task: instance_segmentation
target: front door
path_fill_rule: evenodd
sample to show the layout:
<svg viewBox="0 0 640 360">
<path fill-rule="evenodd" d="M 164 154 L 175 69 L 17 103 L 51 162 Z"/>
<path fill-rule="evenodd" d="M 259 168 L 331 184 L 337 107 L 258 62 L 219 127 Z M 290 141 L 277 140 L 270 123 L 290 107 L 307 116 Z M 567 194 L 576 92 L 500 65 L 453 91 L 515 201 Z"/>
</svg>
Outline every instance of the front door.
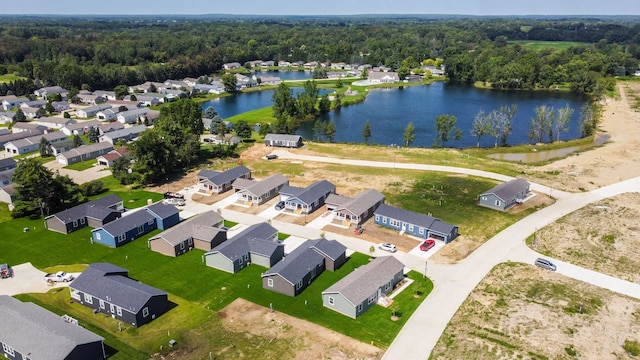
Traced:
<svg viewBox="0 0 640 360">
<path fill-rule="evenodd" d="M 114 319 L 115 317 L 115 306 L 112 304 L 110 304 L 110 309 L 111 315 Z"/>
</svg>

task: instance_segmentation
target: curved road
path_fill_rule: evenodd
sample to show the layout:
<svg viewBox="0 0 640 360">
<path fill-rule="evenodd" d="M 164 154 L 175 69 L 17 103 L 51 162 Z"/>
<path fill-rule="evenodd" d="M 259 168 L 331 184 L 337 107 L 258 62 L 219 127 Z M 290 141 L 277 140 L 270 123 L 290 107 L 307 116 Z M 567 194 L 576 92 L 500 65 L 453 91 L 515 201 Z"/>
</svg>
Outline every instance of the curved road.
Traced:
<svg viewBox="0 0 640 360">
<path fill-rule="evenodd" d="M 629 192 L 640 192 L 640 176 L 586 193 L 574 194 L 552 189 L 538 184 L 531 184 L 534 190 L 546 193 L 552 193 L 557 202 L 519 221 L 497 234 L 462 261 L 454 265 L 428 264 L 427 273 L 434 283 L 434 289 L 407 322 L 394 341 L 384 354 L 383 359 L 419 359 L 428 357 L 450 320 L 471 292 L 496 264 L 507 261 L 531 263 L 540 255 L 526 246 L 525 239 L 536 231 L 560 218 L 589 204 L 610 197 Z M 293 154 L 285 150 L 276 150 L 272 152 L 283 159 L 288 159 L 384 168 L 394 168 L 459 173 L 505 181 L 512 180 L 509 176 L 478 170 L 445 166 L 355 160 Z M 640 298 L 640 285 L 626 281 L 554 259 L 558 273 L 569 277 L 636 298 Z M 426 267 L 423 260 L 410 255 L 396 253 L 409 268 L 422 272 Z"/>
</svg>

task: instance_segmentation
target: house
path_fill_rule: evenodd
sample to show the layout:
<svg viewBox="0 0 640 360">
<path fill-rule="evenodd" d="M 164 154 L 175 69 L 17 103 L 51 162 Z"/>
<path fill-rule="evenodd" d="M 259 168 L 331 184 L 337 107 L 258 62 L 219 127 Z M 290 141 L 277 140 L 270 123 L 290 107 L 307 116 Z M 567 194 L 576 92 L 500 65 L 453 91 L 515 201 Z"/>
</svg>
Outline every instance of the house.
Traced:
<svg viewBox="0 0 640 360">
<path fill-rule="evenodd" d="M 101 156 L 99 156 L 96 158 L 98 166 L 105 166 L 108 168 L 112 167 L 117 159 L 124 157 L 128 157 L 130 155 L 127 146 L 121 146 L 121 147 Z"/>
<path fill-rule="evenodd" d="M 13 203 L 16 198 L 17 191 L 16 190 L 14 184 L 10 184 L 4 186 L 0 188 L 0 202 L 8 204 L 13 204 Z"/>
<path fill-rule="evenodd" d="M 236 87 L 238 90 L 253 87 L 257 85 L 257 80 L 255 80 L 251 77 L 246 76 L 238 73 L 234 74 L 236 78 Z"/>
<path fill-rule="evenodd" d="M 276 134 L 270 134 L 265 135 L 265 145 L 268 146 L 284 147 L 291 148 L 298 148 L 303 145 L 302 140 L 302 136 L 298 135 Z"/>
<path fill-rule="evenodd" d="M 140 94 L 136 94 L 135 96 L 137 101 L 143 106 L 154 106 L 159 105 L 159 104 L 164 102 L 164 97 L 162 94 L 152 93 L 148 92 L 150 93 Z M 132 99 L 131 95 L 128 99 Z"/>
<path fill-rule="evenodd" d="M 223 64 L 223 69 L 226 70 L 236 69 L 241 67 L 241 64 L 237 62 L 230 62 L 232 63 L 227 63 Z"/>
<path fill-rule="evenodd" d="M 29 133 L 31 131 L 37 131 L 41 133 L 43 133 L 47 132 L 47 128 L 34 122 L 15 122 L 11 127 L 11 131 L 14 133 L 25 132 Z M 27 137 L 29 136 L 24 136 Z"/>
<path fill-rule="evenodd" d="M 55 101 L 51 103 L 51 104 L 54 109 L 54 111 L 59 113 L 70 109 L 71 108 L 68 102 L 66 101 Z"/>
<path fill-rule="evenodd" d="M 28 130 L 10 133 L 8 134 L 0 135 L 0 146 L 4 146 L 4 144 L 8 143 L 8 142 L 29 137 L 38 135 L 42 135 L 44 133 L 42 130 L 38 129 L 34 129 L 32 130 Z M 16 125 L 18 124 L 13 124 Z"/>
<path fill-rule="evenodd" d="M 284 257 L 284 245 L 279 242 L 277 236 L 278 230 L 266 223 L 259 223 L 250 226 L 232 238 L 218 245 L 204 255 L 206 265 L 217 269 L 231 273 L 236 273 L 245 267 L 251 264 L 256 264 L 268 268 L 272 267 Z"/>
<path fill-rule="evenodd" d="M 156 229 L 165 230 L 179 222 L 179 212 L 177 208 L 173 206 L 159 202 L 144 208 L 128 213 L 121 217 L 98 228 L 92 230 L 93 241 L 105 245 L 112 247 L 118 247 L 126 244 Z"/>
<path fill-rule="evenodd" d="M 157 91 L 161 91 L 165 89 L 165 85 L 164 83 L 156 82 L 150 82 L 148 81 L 144 83 L 139 85 L 131 86 L 129 88 L 129 92 L 132 93 L 153 93 Z"/>
<path fill-rule="evenodd" d="M 394 288 L 404 277 L 404 264 L 392 256 L 383 256 L 375 259 L 365 265 L 358 268 L 322 292 L 323 305 L 328 308 L 355 319 L 377 303 L 380 298 L 391 292 Z"/>
<path fill-rule="evenodd" d="M 53 86 L 49 87 L 44 87 L 34 91 L 34 94 L 39 97 L 46 99 L 50 96 L 53 95 L 60 94 L 63 100 L 67 100 L 66 99 L 68 95 L 68 91 L 65 89 L 59 86 Z"/>
<path fill-rule="evenodd" d="M 45 107 L 47 102 L 44 100 L 33 100 L 29 101 L 21 102 L 20 107 L 21 109 L 32 108 L 41 109 Z"/>
<path fill-rule="evenodd" d="M 12 183 L 12 177 L 17 167 L 17 161 L 10 157 L 0 159 L 0 187 L 6 186 Z"/>
<path fill-rule="evenodd" d="M 197 78 L 187 77 L 182 80 L 188 87 L 193 87 L 197 84 L 199 80 Z"/>
<path fill-rule="evenodd" d="M 20 97 L 21 98 L 14 96 L 16 95 L 6 95 L 8 96 L 4 96 L 0 97 L 0 102 L 4 111 L 8 111 L 20 106 L 20 104 L 29 100 L 28 98 Z"/>
<path fill-rule="evenodd" d="M 107 100 L 105 101 L 114 100 L 118 100 L 114 91 L 97 90 L 93 92 L 93 95 L 101 97 L 105 99 Z"/>
<path fill-rule="evenodd" d="M 99 120 L 104 121 L 109 121 L 116 120 L 117 118 L 118 113 L 118 109 L 114 108 L 109 108 L 111 109 L 107 109 L 97 112 L 95 117 Z"/>
<path fill-rule="evenodd" d="M 444 241 L 445 243 L 449 243 L 458 236 L 458 226 L 449 224 L 431 216 L 426 215 L 399 208 L 385 204 L 380 204 L 374 212 L 374 223 L 378 225 L 400 231 L 401 234 L 406 234 L 424 239 L 430 238 Z"/>
<path fill-rule="evenodd" d="M 285 209 L 296 214 L 309 214 L 324 205 L 326 197 L 330 194 L 335 194 L 336 188 L 334 184 L 326 180 L 322 180 L 314 183 L 305 188 L 301 188 L 289 186 L 283 187 L 280 191 L 281 200 L 285 201 Z"/>
<path fill-rule="evenodd" d="M 262 282 L 263 288 L 269 290 L 293 297 L 297 296 L 313 282 L 325 269 L 330 269 L 326 266 L 329 262 L 332 270 L 338 269 L 346 260 L 346 247 L 334 240 L 327 240 L 323 238 L 321 239 L 307 241 L 299 246 L 281 261 L 262 274 Z"/>
<path fill-rule="evenodd" d="M 128 270 L 108 263 L 93 263 L 76 278 L 69 286 L 72 301 L 88 307 L 95 311 L 107 314 L 118 320 L 136 327 L 139 327 L 150 322 L 167 311 L 169 307 L 168 294 L 162 291 L 128 277 Z"/>
<path fill-rule="evenodd" d="M 99 141 L 102 142 L 106 142 L 114 145 L 120 141 L 127 142 L 131 141 L 138 137 L 143 132 L 148 128 L 144 125 L 137 125 L 130 127 L 121 129 L 108 132 L 100 136 Z"/>
<path fill-rule="evenodd" d="M 309 69 L 314 69 L 321 66 L 320 65 L 317 61 L 312 61 L 310 62 L 304 63 L 304 68 Z"/>
<path fill-rule="evenodd" d="M 8 135 L 12 133 L 8 128 L 0 128 L 0 136 L 4 135 Z"/>
<path fill-rule="evenodd" d="M 103 197 L 87 202 L 46 217 L 45 222 L 47 229 L 65 234 L 75 231 L 86 226 L 89 226 L 94 228 L 102 226 L 120 217 L 124 210 L 123 201 L 117 195 L 110 194 Z"/>
<path fill-rule="evenodd" d="M 289 180 L 281 174 L 275 174 L 259 181 L 242 179 L 238 179 L 233 183 L 233 187 L 239 202 L 248 206 L 255 205 L 260 205 L 278 195 L 280 189 L 284 186 L 289 184 Z"/>
<path fill-rule="evenodd" d="M 103 111 L 107 109 L 111 109 L 112 105 L 108 103 L 104 103 L 98 105 L 86 107 L 87 108 L 80 108 L 75 111 L 75 115 L 80 118 L 87 118 L 96 116 L 98 112 Z"/>
<path fill-rule="evenodd" d="M 15 115 L 15 113 L 11 112 L 0 112 L 0 124 L 10 124 L 13 122 L 13 118 Z"/>
<path fill-rule="evenodd" d="M 100 135 L 104 135 L 106 133 L 117 130 L 124 129 L 124 124 L 123 124 L 119 122 L 112 122 L 108 123 L 102 124 L 98 126 L 98 130 Z"/>
<path fill-rule="evenodd" d="M 0 344 L 4 357 L 17 360 L 30 359 L 34 360 L 39 359 L 98 360 L 107 358 L 103 343 L 104 338 L 82 327 L 77 323 L 49 311 L 31 302 L 23 302 L 8 295 L 0 295 Z"/>
<path fill-rule="evenodd" d="M 255 81 L 261 85 L 278 85 L 282 83 L 282 79 L 278 77 L 274 76 L 264 75 L 257 75 L 259 76 L 254 75 L 253 78 Z"/>
<path fill-rule="evenodd" d="M 199 92 L 211 94 L 221 94 L 225 92 L 225 87 L 221 84 L 195 84 L 193 88 Z"/>
<path fill-rule="evenodd" d="M 189 88 L 189 86 L 186 82 L 178 80 L 173 80 L 169 79 L 164 82 L 164 84 L 165 86 L 171 89 L 178 89 L 185 88 Z"/>
<path fill-rule="evenodd" d="M 88 145 L 84 145 L 79 147 L 57 155 L 56 157 L 56 161 L 66 166 L 75 163 L 93 159 L 97 158 L 98 156 L 106 154 L 114 149 L 113 144 L 106 142 L 101 142 Z"/>
<path fill-rule="evenodd" d="M 139 101 L 135 100 L 136 101 L 126 100 L 110 100 L 106 103 L 112 104 L 113 109 L 120 111 L 122 109 L 126 108 L 126 110 L 132 110 L 137 108 L 141 108 L 143 106 Z"/>
<path fill-rule="evenodd" d="M 118 113 L 117 118 L 118 122 L 125 124 L 135 124 L 140 120 L 142 116 L 146 115 L 149 110 L 148 108 L 139 108 Z"/>
<path fill-rule="evenodd" d="M 224 227 L 224 219 L 214 211 L 210 210 L 194 216 L 153 237 L 148 240 L 148 245 L 151 250 L 169 256 L 175 257 L 183 254 L 195 248 L 208 251 L 227 240 L 227 231 Z"/>
<path fill-rule="evenodd" d="M 50 129 L 60 129 L 68 125 L 77 123 L 77 121 L 72 119 L 60 117 L 42 117 L 35 121 L 35 123 L 46 127 Z"/>
<path fill-rule="evenodd" d="M 77 96 L 80 101 L 80 102 L 84 104 L 95 105 L 106 102 L 107 100 L 106 98 L 100 95 L 92 94 L 78 94 Z"/>
<path fill-rule="evenodd" d="M 19 109 L 22 111 L 26 118 L 30 119 L 34 119 L 40 117 L 43 113 L 44 115 L 44 110 L 40 108 L 27 107 Z"/>
<path fill-rule="evenodd" d="M 368 80 L 373 84 L 390 83 L 394 83 L 399 81 L 400 80 L 398 74 L 395 72 L 371 71 L 369 74 Z"/>
<path fill-rule="evenodd" d="M 223 134 L 225 135 L 217 134 L 219 135 L 214 135 L 210 137 L 211 141 L 212 144 L 219 145 L 234 145 L 238 144 L 243 141 L 242 140 L 241 138 L 232 134 Z M 210 129 L 210 124 L 211 122 L 209 121 L 209 127 Z M 206 126 L 205 129 L 207 129 L 207 128 Z"/>
<path fill-rule="evenodd" d="M 61 132 L 53 132 L 45 134 L 38 135 L 17 140 L 11 141 L 5 144 L 4 145 L 5 151 L 13 155 L 23 154 L 38 151 L 40 147 L 40 143 L 43 137 L 50 144 L 59 142 L 67 140 L 67 136 Z"/>
<path fill-rule="evenodd" d="M 197 192 L 211 195 L 210 194 L 215 193 L 217 194 L 225 192 L 231 189 L 234 181 L 239 178 L 247 179 L 251 179 L 251 170 L 242 165 L 240 165 L 222 172 L 218 172 L 209 170 L 201 170 L 197 175 L 198 182 L 197 187 Z"/>
<path fill-rule="evenodd" d="M 378 206 L 384 203 L 384 195 L 374 189 L 370 189 L 361 192 L 353 198 L 348 198 L 334 195 L 330 195 L 325 201 L 327 204 L 328 209 L 332 211 L 335 220 L 339 221 L 344 226 L 350 226 L 351 224 L 360 225 L 370 218 L 374 213 Z"/>
<path fill-rule="evenodd" d="M 515 204 L 523 202 L 530 190 L 530 183 L 520 177 L 512 180 L 502 183 L 482 194 L 478 196 L 478 205 L 502 211 L 505 211 Z"/>
<path fill-rule="evenodd" d="M 74 147 L 74 140 L 72 139 L 67 138 L 63 140 L 58 142 L 52 143 L 49 144 L 49 150 L 51 155 L 56 156 L 65 152 L 72 150 Z"/>
<path fill-rule="evenodd" d="M 102 123 L 97 120 L 90 120 L 86 121 L 82 121 L 67 125 L 60 129 L 64 134 L 68 136 L 77 135 L 84 135 L 91 127 L 98 128 Z"/>
</svg>

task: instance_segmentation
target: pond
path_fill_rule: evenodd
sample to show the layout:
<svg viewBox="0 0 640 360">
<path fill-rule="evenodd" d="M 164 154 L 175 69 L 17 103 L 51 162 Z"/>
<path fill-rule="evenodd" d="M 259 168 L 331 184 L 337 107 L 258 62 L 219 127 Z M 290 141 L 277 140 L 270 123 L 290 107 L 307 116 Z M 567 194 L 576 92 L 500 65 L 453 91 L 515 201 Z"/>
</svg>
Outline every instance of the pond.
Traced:
<svg viewBox="0 0 640 360">
<path fill-rule="evenodd" d="M 278 71 L 268 70 L 255 70 L 257 71 L 252 71 L 252 75 L 255 75 L 256 77 L 265 76 L 269 76 L 278 77 L 283 80 L 287 81 L 296 80 L 306 80 L 312 78 L 312 73 L 309 71 L 294 71 L 282 70 Z"/>
<path fill-rule="evenodd" d="M 513 162 L 532 163 L 536 163 L 546 161 L 557 158 L 561 158 L 569 155 L 573 153 L 590 147 L 592 145 L 584 145 L 580 146 L 571 146 L 569 147 L 556 149 L 539 151 L 533 151 L 525 153 L 497 153 L 488 155 L 489 158 Z M 594 139 L 593 146 L 600 146 L 607 142 L 611 137 L 608 135 L 601 134 Z"/>
</svg>

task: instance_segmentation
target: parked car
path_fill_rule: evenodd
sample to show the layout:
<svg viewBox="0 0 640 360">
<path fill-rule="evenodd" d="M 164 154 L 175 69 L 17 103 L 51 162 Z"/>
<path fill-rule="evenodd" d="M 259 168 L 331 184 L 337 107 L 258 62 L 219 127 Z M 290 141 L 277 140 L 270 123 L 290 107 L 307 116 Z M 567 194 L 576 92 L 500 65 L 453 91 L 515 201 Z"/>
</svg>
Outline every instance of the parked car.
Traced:
<svg viewBox="0 0 640 360">
<path fill-rule="evenodd" d="M 428 251 L 429 250 L 435 246 L 435 240 L 431 239 L 427 239 L 427 240 L 423 242 L 420 246 L 420 250 L 424 251 Z"/>
<path fill-rule="evenodd" d="M 268 160 L 271 160 L 278 159 L 278 155 L 277 155 L 271 154 L 273 155 L 267 155 L 264 157 Z"/>
<path fill-rule="evenodd" d="M 388 243 L 383 243 L 379 245 L 379 249 L 393 253 L 397 251 L 397 249 L 395 245 Z"/>
<path fill-rule="evenodd" d="M 184 199 L 176 198 L 168 198 L 163 200 L 163 203 L 168 205 L 183 206 L 185 205 L 185 203 Z"/>
<path fill-rule="evenodd" d="M 202 140 L 206 143 L 213 143 L 214 141 L 214 139 L 209 137 L 205 138 Z"/>
<path fill-rule="evenodd" d="M 174 192 L 165 192 L 164 194 L 164 198 L 167 199 L 180 199 L 184 200 L 184 195 Z"/>
<path fill-rule="evenodd" d="M 7 264 L 6 263 L 4 264 L 0 264 L 0 277 L 3 279 L 11 277 L 11 270 Z"/>
<path fill-rule="evenodd" d="M 555 271 L 556 271 L 556 265 L 552 263 L 552 262 L 546 259 L 541 258 L 537 258 L 534 263 L 537 266 L 548 270 Z"/>
<path fill-rule="evenodd" d="M 73 280 L 74 276 L 63 271 L 59 271 L 56 273 L 49 273 L 44 276 L 45 281 L 50 282 L 68 282 Z"/>
<path fill-rule="evenodd" d="M 283 209 L 284 209 L 285 205 L 285 202 L 284 201 L 280 201 L 275 205 L 275 209 L 279 211 Z"/>
<path fill-rule="evenodd" d="M 359 225 L 354 229 L 354 233 L 357 235 L 359 235 L 363 233 L 365 229 Z"/>
</svg>

